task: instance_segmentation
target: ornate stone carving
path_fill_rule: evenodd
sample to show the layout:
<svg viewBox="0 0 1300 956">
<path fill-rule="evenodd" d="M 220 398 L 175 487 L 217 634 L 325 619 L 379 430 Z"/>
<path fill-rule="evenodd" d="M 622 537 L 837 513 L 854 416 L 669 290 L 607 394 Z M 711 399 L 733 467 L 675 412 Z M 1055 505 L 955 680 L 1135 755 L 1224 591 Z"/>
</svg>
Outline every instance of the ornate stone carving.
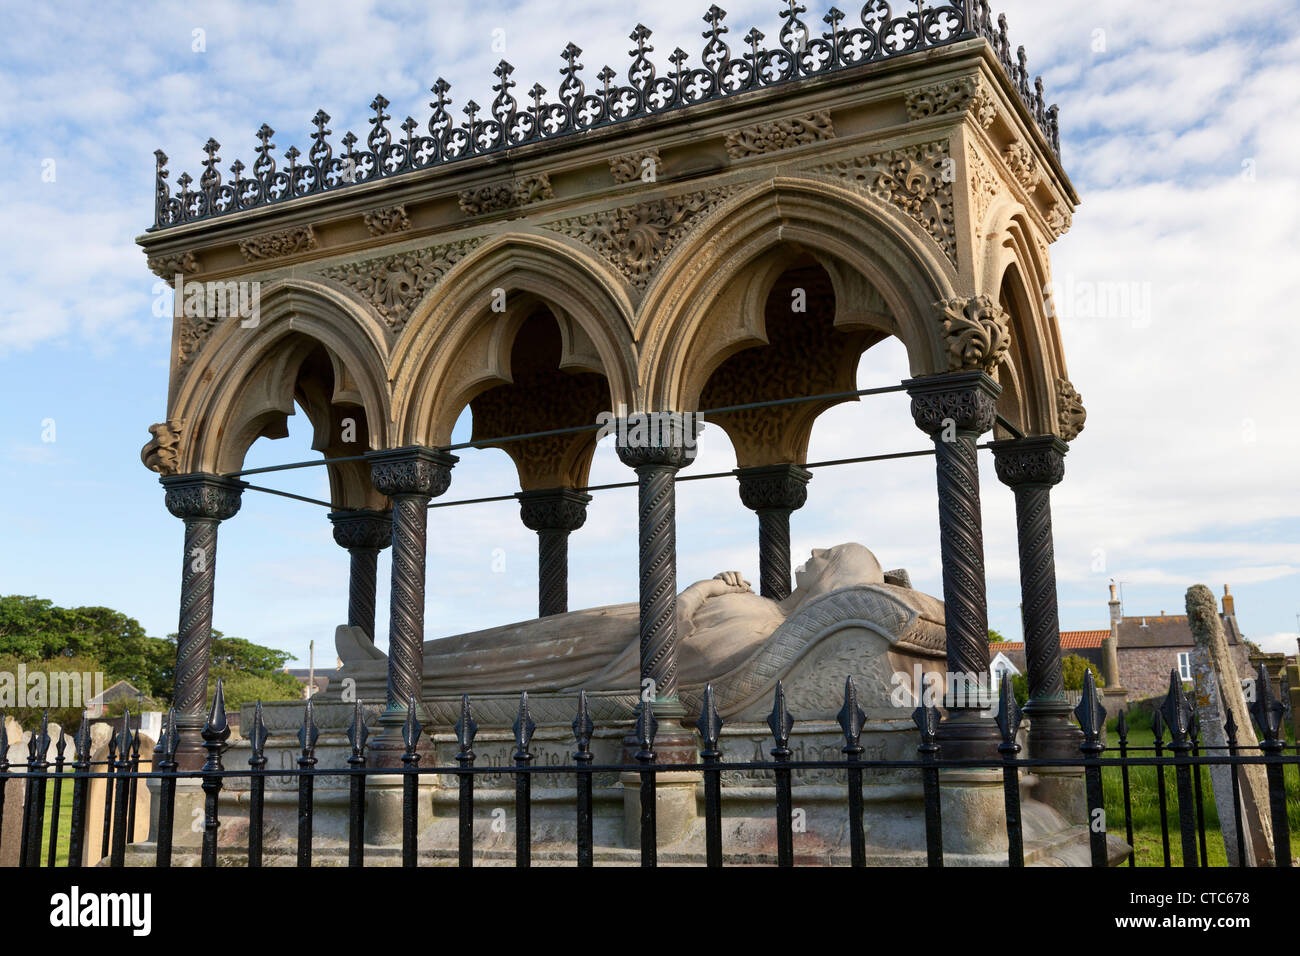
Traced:
<svg viewBox="0 0 1300 956">
<path fill-rule="evenodd" d="M 1084 428 L 1087 414 L 1080 395 L 1069 381 L 1063 378 L 1058 378 L 1056 384 L 1057 418 L 1058 432 L 1061 438 L 1067 442 L 1073 441 Z"/>
<path fill-rule="evenodd" d="M 239 510 L 244 482 L 206 474 L 188 474 L 164 477 L 162 481 L 165 489 L 165 501 L 168 511 L 176 517 L 187 520 L 198 519 L 221 521 L 234 516 Z"/>
<path fill-rule="evenodd" d="M 822 110 L 753 125 L 730 132 L 725 136 L 725 146 L 732 159 L 740 159 L 791 148 L 834 138 L 835 134 L 829 111 Z"/>
<path fill-rule="evenodd" d="M 148 431 L 153 438 L 142 448 L 141 459 L 146 468 L 164 476 L 175 475 L 178 467 L 180 434 L 183 428 L 183 422 L 176 420 L 149 425 Z"/>
<path fill-rule="evenodd" d="M 616 184 L 624 184 L 639 181 L 648 169 L 654 169 L 657 173 L 661 166 L 660 154 L 658 149 L 649 149 L 627 153 L 619 156 L 612 157 L 608 160 L 611 173 Z M 647 164 L 646 159 L 651 160 L 651 164 Z"/>
<path fill-rule="evenodd" d="M 557 489 L 516 493 L 520 503 L 521 520 L 526 527 L 535 532 L 552 531 L 572 532 L 579 529 L 584 525 L 591 496 L 569 489 Z"/>
<path fill-rule="evenodd" d="M 329 512 L 334 539 L 339 546 L 350 550 L 355 548 L 381 550 L 391 545 L 392 529 L 392 513 L 367 510 Z"/>
<path fill-rule="evenodd" d="M 1039 164 L 1033 153 L 1024 143 L 1017 141 L 1010 144 L 1003 153 L 1003 159 L 1015 179 L 1027 190 L 1032 190 L 1037 184 L 1039 180 Z"/>
<path fill-rule="evenodd" d="M 363 220 L 371 235 L 377 237 L 409 230 L 411 225 L 404 205 L 400 204 L 392 206 L 380 207 L 363 213 Z"/>
<path fill-rule="evenodd" d="M 371 468 L 371 482 L 375 489 L 386 496 L 414 495 L 436 497 L 444 493 L 450 485 L 452 466 L 458 461 L 457 457 L 431 448 L 411 447 L 372 453 L 369 457 Z"/>
<path fill-rule="evenodd" d="M 639 290 L 644 290 L 658 265 L 674 246 L 696 223 L 742 187 L 726 186 L 705 191 L 643 202 L 634 206 L 610 210 L 557 221 L 546 227 L 583 242 L 607 259 Z"/>
<path fill-rule="evenodd" d="M 977 227 L 983 221 L 984 217 L 993 201 L 1001 193 L 1002 187 L 1001 181 L 991 166 L 984 158 L 980 150 L 972 144 L 968 150 L 968 163 L 970 171 L 970 190 L 973 212 L 973 219 Z"/>
<path fill-rule="evenodd" d="M 435 247 L 325 269 L 320 274 L 349 287 L 361 294 L 375 309 L 388 326 L 395 332 L 400 332 L 415 308 L 451 267 L 483 240 L 477 237 Z"/>
<path fill-rule="evenodd" d="M 914 421 L 921 430 L 933 436 L 942 432 L 948 422 L 952 422 L 959 433 L 970 433 L 977 436 L 991 429 L 996 419 L 996 401 L 1001 389 L 988 375 L 978 372 L 962 372 L 932 376 L 907 382 Z"/>
<path fill-rule="evenodd" d="M 460 209 L 466 216 L 478 216 L 554 198 L 548 174 L 539 174 L 514 180 L 490 184 L 461 191 L 458 196 Z"/>
<path fill-rule="evenodd" d="M 970 111 L 980 126 L 986 129 L 991 126 L 997 114 L 996 102 L 990 92 L 973 75 L 910 90 L 904 95 L 909 119 L 916 120 L 936 115 Z"/>
<path fill-rule="evenodd" d="M 192 252 L 184 252 L 175 254 L 150 257 L 147 261 L 148 268 L 157 275 L 167 281 L 170 286 L 173 282 L 176 274 L 192 275 L 200 271 L 200 265 L 197 256 Z"/>
<path fill-rule="evenodd" d="M 1051 486 L 1060 482 L 1064 475 L 1064 456 L 1069 447 L 1064 442 L 1053 436 L 1034 436 L 1026 438 L 1008 440 L 993 443 L 995 467 L 999 480 L 1013 488 L 1025 485 Z"/>
<path fill-rule="evenodd" d="M 878 200 L 897 207 L 918 223 L 941 246 L 952 262 L 956 264 L 957 242 L 954 212 L 952 162 L 946 143 L 934 142 L 813 167 L 810 171 L 826 173 L 853 181 Z"/>
<path fill-rule="evenodd" d="M 280 258 L 317 248 L 317 242 L 312 225 L 306 225 L 239 240 L 239 247 L 246 261 L 251 263 L 264 260 Z"/>
<path fill-rule="evenodd" d="M 1046 216 L 1046 221 L 1054 239 L 1058 238 L 1068 232 L 1072 225 L 1072 214 L 1067 206 L 1058 202 L 1051 207 Z"/>
<path fill-rule="evenodd" d="M 954 298 L 934 304 L 942 319 L 942 330 L 947 343 L 949 371 L 977 370 L 990 371 L 996 368 L 1010 346 L 1010 317 L 989 296 L 977 296 L 970 298 Z"/>
</svg>

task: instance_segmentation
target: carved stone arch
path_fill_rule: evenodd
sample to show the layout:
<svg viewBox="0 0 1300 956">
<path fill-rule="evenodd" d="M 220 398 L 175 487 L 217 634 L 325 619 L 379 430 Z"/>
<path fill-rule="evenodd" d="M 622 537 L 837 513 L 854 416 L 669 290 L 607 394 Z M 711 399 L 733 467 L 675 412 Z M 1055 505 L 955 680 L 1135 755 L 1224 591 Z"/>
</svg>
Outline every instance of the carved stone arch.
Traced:
<svg viewBox="0 0 1300 956">
<path fill-rule="evenodd" d="M 456 265 L 414 315 L 394 351 L 388 370 L 393 383 L 397 444 L 446 445 L 458 415 L 474 396 L 493 386 L 510 383 L 509 356 L 515 335 L 537 305 L 544 305 L 558 324 L 562 343 L 560 369 L 576 372 L 597 372 L 608 379 L 611 407 L 633 402 L 636 389 L 635 349 L 632 338 L 632 307 L 627 284 L 575 242 L 542 233 L 515 232 L 486 242 Z M 494 289 L 504 292 L 505 312 L 494 311 Z"/>
<path fill-rule="evenodd" d="M 176 391 L 168 418 L 181 422 L 178 472 L 230 473 L 241 469 L 247 450 L 258 437 L 283 437 L 287 432 L 286 419 L 294 410 L 299 374 L 310 357 L 316 354 L 329 370 L 330 386 L 329 404 L 356 407 L 365 417 L 364 439 L 348 450 L 354 454 L 385 446 L 389 436 L 389 396 L 385 373 L 386 341 L 381 324 L 337 290 L 313 281 L 295 279 L 270 282 L 261 294 L 257 325 L 244 328 L 236 317 L 226 321 L 214 331 Z M 316 433 L 312 446 L 320 449 L 327 440 Z M 313 395 L 310 400 L 318 407 L 325 396 Z M 341 506 L 360 506 L 339 501 Z"/>
<path fill-rule="evenodd" d="M 642 343 L 640 370 L 649 410 L 686 410 L 717 361 L 746 346 L 748 333 L 736 334 L 755 268 L 774 247 L 795 246 L 815 256 L 846 289 L 850 276 L 876 291 L 867 317 L 837 316 L 837 324 L 856 320 L 868 327 L 880 327 L 904 341 L 913 376 L 946 371 L 945 347 L 934 304 L 953 295 L 953 268 L 940 251 L 918 237 L 900 216 L 845 186 L 823 179 L 776 177 L 730 200 L 673 250 L 645 295 L 637 319 L 638 341 Z"/>
</svg>

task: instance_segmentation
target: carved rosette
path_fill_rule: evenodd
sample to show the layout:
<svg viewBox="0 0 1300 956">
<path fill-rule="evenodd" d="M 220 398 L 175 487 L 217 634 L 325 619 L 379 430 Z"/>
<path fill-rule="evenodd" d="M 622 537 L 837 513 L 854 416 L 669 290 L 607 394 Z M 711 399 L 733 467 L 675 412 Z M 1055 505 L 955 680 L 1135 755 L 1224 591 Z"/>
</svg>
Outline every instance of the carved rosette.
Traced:
<svg viewBox="0 0 1300 956">
<path fill-rule="evenodd" d="M 539 534 L 539 587 L 538 592 L 539 616 L 543 617 L 567 611 L 568 597 L 568 535 L 583 526 L 591 496 L 565 488 L 518 493 L 521 518 L 525 526 Z"/>
<path fill-rule="evenodd" d="M 810 472 L 794 464 L 771 465 L 737 470 L 742 503 L 759 515 L 760 594 L 778 602 L 789 596 L 791 573 L 790 544 L 790 513 L 804 506 L 807 496 L 807 483 L 812 477 Z"/>
<path fill-rule="evenodd" d="M 970 298 L 957 297 L 936 303 L 934 307 L 940 313 L 948 360 L 949 370 L 954 372 L 975 370 L 992 371 L 1000 364 L 1010 346 L 1010 317 L 991 297 L 981 295 Z"/>
<path fill-rule="evenodd" d="M 478 216 L 555 198 L 548 174 L 540 174 L 504 182 L 495 183 L 460 191 L 458 200 L 461 211 L 468 216 Z"/>
<path fill-rule="evenodd" d="M 472 238 L 421 250 L 327 268 L 319 274 L 349 287 L 367 300 L 394 333 L 401 331 L 416 307 L 451 268 L 481 242 L 481 238 Z"/>
<path fill-rule="evenodd" d="M 832 139 L 835 133 L 829 111 L 821 110 L 753 125 L 727 133 L 724 143 L 731 159 L 740 159 Z"/>
<path fill-rule="evenodd" d="M 411 226 L 404 204 L 392 205 L 394 206 L 380 207 L 363 213 L 363 221 L 371 236 L 378 237 L 409 230 Z"/>
<path fill-rule="evenodd" d="M 150 425 L 148 430 L 153 438 L 141 449 L 141 459 L 146 468 L 163 476 L 171 476 L 176 474 L 178 469 L 180 436 L 183 429 L 183 422 L 178 420 L 170 420 L 166 422 Z"/>
<path fill-rule="evenodd" d="M 905 100 L 909 118 L 914 121 L 932 116 L 965 112 L 970 112 L 978 124 L 985 129 L 989 128 L 997 117 L 996 103 L 992 95 L 975 76 L 967 76 L 906 91 Z"/>
<path fill-rule="evenodd" d="M 657 177 L 661 164 L 659 149 L 647 149 L 611 157 L 608 161 L 611 174 L 615 183 L 620 185 L 639 181 L 648 169 L 653 169 Z"/>
<path fill-rule="evenodd" d="M 1016 180 L 1023 187 L 1028 190 L 1032 190 L 1039 181 L 1039 169 L 1038 162 L 1032 151 L 1022 142 L 1017 141 L 1010 144 L 1003 153 L 1003 159 L 1008 169 Z"/>
<path fill-rule="evenodd" d="M 1058 377 L 1056 385 L 1057 416 L 1058 434 L 1066 442 L 1072 442 L 1084 428 L 1087 414 L 1080 395 L 1069 381 Z"/>
</svg>

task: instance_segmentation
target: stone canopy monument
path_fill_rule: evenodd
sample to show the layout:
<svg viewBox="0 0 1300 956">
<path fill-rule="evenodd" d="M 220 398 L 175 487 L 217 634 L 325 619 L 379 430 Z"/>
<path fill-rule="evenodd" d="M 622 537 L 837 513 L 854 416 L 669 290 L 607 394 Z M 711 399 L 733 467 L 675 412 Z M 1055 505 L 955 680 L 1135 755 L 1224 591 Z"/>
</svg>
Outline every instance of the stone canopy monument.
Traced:
<svg viewBox="0 0 1300 956">
<path fill-rule="evenodd" d="M 885 675 L 912 669 L 986 675 L 989 663 L 977 443 L 991 431 L 997 476 L 1015 492 L 1027 649 L 1031 756 L 1078 755 L 1061 673 L 1049 496 L 1086 414 L 1067 373 L 1059 326 L 1042 292 L 1051 286 L 1050 244 L 1068 230 L 1078 197 L 1061 164 L 1057 115 L 984 0 L 871 3 L 812 21 L 790 0 L 772 46 L 757 29 L 737 37 L 716 5 L 704 14 L 699 62 L 677 49 L 667 70 L 654 64 L 650 29 L 637 25 L 626 79 L 610 67 L 586 76 L 579 47 L 565 48 L 556 100 L 538 83 L 524 96 L 508 62 L 498 64 L 492 105 L 453 109 L 450 84 L 436 80 L 429 120 L 394 123 L 388 99 L 375 96 L 367 135 L 331 142 L 330 115 L 317 111 L 309 149 L 275 153 L 277 133 L 263 124 L 252 162 L 221 169 L 220 144 L 209 139 L 201 176 L 172 178 L 159 150 L 154 226 L 138 240 L 153 270 L 177 287 L 167 408 L 141 458 L 162 480 L 168 509 L 185 524 L 175 696 L 182 770 L 199 765 L 220 527 L 239 513 L 249 446 L 287 435 L 287 416 L 303 411 L 329 477 L 332 536 L 352 557 L 338 651 L 372 718 L 371 765 L 398 767 L 406 712 L 413 700 L 441 746 L 467 692 L 490 739 L 528 689 L 544 734 L 583 689 L 612 761 L 637 709 L 653 709 L 660 760 L 694 763 L 698 743 L 689 722 L 705 681 L 713 682 L 739 751 L 750 755 L 762 696 L 780 678 L 809 724 L 806 747 L 828 746 L 846 672 L 856 674 L 872 702 Z M 914 422 L 934 442 L 943 600 L 916 592 L 857 544 L 815 552 L 791 590 L 790 519 L 809 496 L 808 439 L 820 413 L 856 396 L 860 355 L 890 336 L 905 346 L 912 378 L 883 390 L 909 394 Z M 758 514 L 758 594 L 734 571 L 678 591 L 673 481 L 692 460 L 689 424 L 650 444 L 617 443 L 638 484 L 639 603 L 569 611 L 567 547 L 585 521 L 590 468 L 600 416 L 678 415 L 712 409 L 735 449 L 740 503 Z M 517 466 L 521 521 L 539 535 L 538 620 L 427 642 L 424 615 L 430 507 L 457 475 L 451 428 L 468 406 L 476 447 L 501 447 Z M 997 778 L 955 781 L 953 852 L 996 857 Z M 961 698 L 947 706 L 938 741 L 951 757 L 995 755 L 1000 734 L 983 701 Z M 875 780 L 881 852 L 904 856 L 916 822 L 912 784 Z M 874 753 L 904 753 L 905 710 L 869 707 Z M 392 546 L 387 653 L 374 646 L 377 559 Z M 679 832 L 689 843 L 697 780 L 662 780 Z M 1042 772 L 1035 791 L 1073 818 L 1079 777 Z M 1068 822 L 1042 803 L 1041 858 Z M 339 745 L 344 704 L 332 728 L 321 704 L 322 743 Z M 607 781 L 602 800 L 622 802 L 617 781 Z M 740 774 L 730 792 L 742 803 L 749 784 Z M 289 729 L 267 712 L 274 739 Z M 429 827 L 441 826 L 434 792 Z"/>
</svg>

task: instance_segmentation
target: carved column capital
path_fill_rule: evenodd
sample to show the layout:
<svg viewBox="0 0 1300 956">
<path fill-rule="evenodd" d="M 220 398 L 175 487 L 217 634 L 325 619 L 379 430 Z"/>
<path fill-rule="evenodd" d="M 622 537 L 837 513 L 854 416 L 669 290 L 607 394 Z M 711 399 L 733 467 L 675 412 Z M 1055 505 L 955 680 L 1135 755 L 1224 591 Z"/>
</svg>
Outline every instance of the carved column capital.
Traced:
<svg viewBox="0 0 1300 956">
<path fill-rule="evenodd" d="M 992 371 L 999 365 L 1008 350 L 1010 342 L 1010 317 L 990 296 L 956 297 L 935 303 L 945 340 L 949 371 Z"/>
<path fill-rule="evenodd" d="M 1010 487 L 1050 487 L 1059 483 L 1064 475 L 1064 457 L 1068 450 L 1068 444 L 1054 436 L 1033 436 L 990 443 L 998 479 Z"/>
<path fill-rule="evenodd" d="M 777 509 L 788 511 L 799 510 L 807 501 L 807 482 L 812 478 L 811 472 L 795 464 L 778 464 L 737 469 L 734 473 L 738 477 L 742 504 L 751 510 L 758 511 Z"/>
<path fill-rule="evenodd" d="M 242 490 L 248 486 L 246 482 L 211 474 L 195 473 L 191 474 L 160 477 L 160 483 L 164 486 L 166 507 L 173 516 L 187 520 L 194 519 L 225 520 L 235 515 L 240 509 Z"/>
<path fill-rule="evenodd" d="M 621 461 L 630 468 L 639 469 L 646 466 L 680 469 L 694 460 L 697 451 L 696 437 L 702 428 L 695 413 L 665 412 L 638 412 L 616 423 L 616 451 Z"/>
<path fill-rule="evenodd" d="M 558 488 L 535 491 L 518 492 L 516 496 L 520 503 L 521 520 L 527 528 L 536 532 L 557 531 L 570 532 L 580 529 L 585 523 L 588 503 L 592 500 L 591 496 L 568 488 Z"/>
<path fill-rule="evenodd" d="M 421 446 L 407 447 L 374 452 L 367 456 L 371 466 L 371 481 L 374 488 L 381 493 L 390 496 L 404 495 L 439 496 L 447 490 L 450 484 L 452 468 L 459 458 L 437 449 Z"/>
<path fill-rule="evenodd" d="M 365 509 L 358 510 L 330 512 L 328 517 L 333 527 L 333 537 L 338 545 L 349 550 L 356 549 L 382 550 L 392 543 L 392 513 Z"/>
<path fill-rule="evenodd" d="M 911 410 L 917 427 L 936 439 L 951 424 L 962 437 L 975 438 L 992 428 L 996 419 L 996 403 L 1001 390 L 999 385 L 985 373 L 976 371 L 943 374 L 908 380 L 903 383 L 912 399 Z"/>
</svg>

